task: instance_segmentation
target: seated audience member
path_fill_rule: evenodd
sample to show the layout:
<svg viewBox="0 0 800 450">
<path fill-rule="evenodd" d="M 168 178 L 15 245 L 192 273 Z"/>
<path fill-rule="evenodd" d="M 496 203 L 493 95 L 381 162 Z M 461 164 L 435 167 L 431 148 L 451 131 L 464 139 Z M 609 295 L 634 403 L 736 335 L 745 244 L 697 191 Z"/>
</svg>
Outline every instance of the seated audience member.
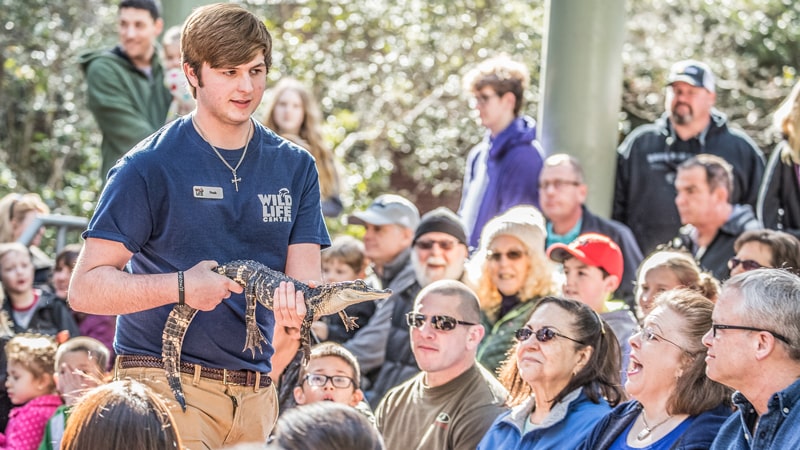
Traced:
<svg viewBox="0 0 800 450">
<path fill-rule="evenodd" d="M 798 173 L 800 158 L 800 81 L 798 81 L 773 115 L 773 127 L 780 132 L 783 138 L 771 153 L 761 182 L 756 209 L 757 215 L 765 227 L 790 233 L 796 237 L 800 238 L 800 179 Z"/>
<path fill-rule="evenodd" d="M 106 381 L 106 371 L 109 364 L 109 352 L 103 343 L 91 337 L 79 336 L 70 339 L 58 347 L 55 356 L 55 380 L 57 389 L 64 403 L 55 412 L 47 423 L 39 450 L 59 450 L 67 420 L 71 409 L 86 391 L 99 385 Z"/>
<path fill-rule="evenodd" d="M 443 280 L 461 280 L 464 276 L 466 263 L 468 256 L 466 233 L 459 217 L 447 208 L 441 207 L 426 213 L 422 218 L 415 232 L 412 246 L 411 265 L 414 271 L 415 281 L 410 287 L 400 292 L 394 292 L 390 298 L 394 299 L 388 338 L 385 351 L 385 361 L 375 378 L 373 384 L 365 393 L 372 408 L 376 407 L 387 391 L 416 375 L 420 369 L 415 358 L 409 338 L 409 327 L 405 315 L 413 309 L 415 299 L 421 289 L 436 281 Z"/>
<path fill-rule="evenodd" d="M 48 291 L 40 289 L 34 287 L 34 265 L 27 247 L 19 243 L 0 243 L 0 279 L 6 294 L 6 300 L 1 307 L 11 320 L 14 333 L 33 332 L 57 337 L 62 341 L 69 337 L 81 335 L 78 327 L 67 304 L 56 299 L 55 295 Z"/>
<path fill-rule="evenodd" d="M 556 287 L 552 273 L 553 267 L 544 252 L 546 235 L 544 218 L 538 210 L 531 206 L 516 206 L 487 222 L 480 239 L 480 248 L 470 261 L 470 275 L 481 303 L 482 320 L 486 333 L 478 349 L 478 361 L 495 374 L 514 343 L 513 332 L 524 324 L 539 298 L 556 293 Z"/>
<path fill-rule="evenodd" d="M 5 345 L 7 379 L 5 384 L 11 401 L 16 407 L 12 409 L 5 431 L 0 437 L 0 448 L 18 450 L 34 450 L 38 448 L 43 436 L 44 429 L 48 420 L 62 403 L 61 399 L 57 394 L 53 374 L 56 343 L 51 337 L 33 334 L 18 334 Z"/>
<path fill-rule="evenodd" d="M 518 341 L 509 359 L 504 363 L 500 379 L 509 390 L 511 411 L 503 414 L 497 419 L 478 446 L 479 450 L 520 448 L 531 449 L 572 449 L 582 442 L 592 428 L 611 408 L 624 399 L 624 393 L 620 386 L 620 351 L 618 342 L 612 331 L 589 306 L 577 301 L 556 297 L 545 297 L 537 303 L 527 323 L 515 333 Z"/>
<path fill-rule="evenodd" d="M 84 313 L 72 310 L 72 315 L 78 327 L 81 336 L 89 336 L 102 342 L 107 348 L 110 354 L 106 359 L 110 365 L 105 369 L 110 371 L 114 358 L 113 343 L 115 328 L 116 316 L 97 315 Z M 57 254 L 52 279 L 53 291 L 58 299 L 67 302 L 68 291 L 72 273 L 82 246 L 78 244 L 71 244 L 66 246 Z"/>
<path fill-rule="evenodd" d="M 62 450 L 95 450 L 104 448 L 134 450 L 175 450 L 184 448 L 172 415 L 165 403 L 150 387 L 131 379 L 124 379 L 99 386 L 87 392 L 73 408 L 65 429 L 61 447 Z"/>
<path fill-rule="evenodd" d="M 679 165 L 675 179 L 675 188 L 677 192 L 675 203 L 683 226 L 673 241 L 674 246 L 688 248 L 703 269 L 711 271 L 718 280 L 724 281 L 729 277 L 728 260 L 735 255 L 733 245 L 737 237 L 745 231 L 763 228 L 748 204 L 731 204 L 731 194 L 733 190 L 733 175 L 731 165 L 720 157 L 708 154 L 701 154 L 687 160 Z"/>
<path fill-rule="evenodd" d="M 480 323 L 480 303 L 474 292 L 461 282 L 452 280 L 440 280 L 429 285 L 420 292 L 415 301 L 413 310 L 406 317 L 410 331 L 411 348 L 422 373 L 389 391 L 384 397 L 376 411 L 377 424 L 384 437 L 387 450 L 421 449 L 455 450 L 474 448 L 499 414 L 505 411 L 504 404 L 507 392 L 494 376 L 476 361 L 477 348 L 485 332 Z"/>
<path fill-rule="evenodd" d="M 364 244 L 353 236 L 343 235 L 334 239 L 331 246 L 321 252 L 321 260 L 323 283 L 333 283 L 367 278 L 366 270 L 368 266 L 368 261 L 365 256 Z M 313 329 L 317 337 L 322 341 L 345 342 L 360 331 L 374 313 L 376 306 L 375 302 L 363 302 L 346 308 L 348 316 L 355 318 L 358 328 L 348 331 L 338 314 L 329 315 L 314 323 Z"/>
<path fill-rule="evenodd" d="M 625 388 L 632 400 L 617 406 L 599 422 L 579 448 L 587 450 L 625 449 L 633 448 L 694 449 L 709 448 L 720 426 L 731 415 L 730 392 L 726 387 L 707 378 L 705 371 L 706 350 L 700 339 L 711 326 L 712 302 L 697 292 L 685 288 L 672 290 L 658 295 L 655 309 L 644 319 L 642 328 L 630 338 L 631 351 Z"/>
<path fill-rule="evenodd" d="M 50 213 L 50 210 L 38 194 L 34 193 L 19 194 L 11 193 L 0 199 L 0 243 L 17 242 L 26 232 L 37 216 Z M 35 269 L 34 285 L 38 287 L 47 287 L 53 266 L 52 258 L 39 248 L 44 231 L 41 227 L 30 242 L 23 243 L 29 248 Z"/>
<path fill-rule="evenodd" d="M 800 406 L 797 401 L 800 397 L 800 352 L 797 346 L 800 341 L 800 277 L 785 270 L 757 269 L 733 277 L 725 283 L 713 311 L 711 328 L 703 337 L 703 343 L 707 348 L 706 373 L 709 378 L 734 389 L 733 401 L 738 410 L 721 426 L 711 450 L 750 449 L 800 449 Z"/>
<path fill-rule="evenodd" d="M 751 270 L 759 268 L 781 268 L 786 269 L 795 274 L 800 274 L 800 241 L 792 235 L 784 232 L 764 229 L 760 230 L 747 231 L 738 237 L 734 244 L 735 256 L 729 260 L 728 266 L 732 276 Z"/>
<path fill-rule="evenodd" d="M 278 419 L 273 436 L 267 448 L 275 450 L 385 450 L 382 437 L 375 427 L 361 414 L 351 407 L 333 402 L 317 402 L 312 404 L 299 406 L 285 413 Z M 264 448 L 255 446 L 250 448 Z"/>
<path fill-rule="evenodd" d="M 591 307 L 613 330 L 619 342 L 622 353 L 621 367 L 627 367 L 627 357 L 630 351 L 628 340 L 637 325 L 637 321 L 633 313 L 624 301 L 613 299 L 613 293 L 618 287 L 624 267 L 622 253 L 616 243 L 606 236 L 595 233 L 587 233 L 579 236 L 568 245 L 557 243 L 548 248 L 547 254 L 552 260 L 563 264 L 565 280 L 562 290 L 565 297 L 580 301 Z"/>
<path fill-rule="evenodd" d="M 683 287 L 696 291 L 713 302 L 716 301 L 720 288 L 719 282 L 708 272 L 702 271 L 689 253 L 683 251 L 666 249 L 656 251 L 647 257 L 640 266 L 638 271 L 636 292 L 638 312 L 638 317 L 643 318 L 652 311 L 655 306 L 655 299 L 658 294 L 673 289 Z"/>
<path fill-rule="evenodd" d="M 413 237 L 420 220 L 419 213 L 415 205 L 405 198 L 397 195 L 385 194 L 376 198 L 366 210 L 357 212 L 348 217 L 348 224 L 364 226 L 365 231 L 363 239 L 366 256 L 369 260 L 372 269 L 380 283 L 380 288 L 388 288 L 397 293 L 410 288 L 415 282 L 414 272 L 410 262 Z M 360 326 L 359 333 L 344 343 L 345 347 L 356 356 L 366 381 L 372 381 L 385 361 L 386 344 L 391 326 L 392 313 L 397 297 L 393 295 L 384 300 L 377 302 L 375 312 L 367 323 Z"/>
<path fill-rule="evenodd" d="M 539 177 L 539 201 L 542 212 L 547 220 L 547 232 L 546 247 L 559 243 L 568 244 L 581 234 L 592 232 L 606 235 L 618 245 L 623 255 L 623 271 L 620 284 L 614 295 L 623 300 L 632 308 L 634 307 L 634 285 L 637 269 L 643 258 L 637 242 L 629 228 L 620 222 L 603 218 L 592 213 L 584 204 L 588 194 L 588 187 L 585 183 L 583 169 L 579 161 L 573 156 L 565 154 L 553 154 L 546 159 Z"/>
<path fill-rule="evenodd" d="M 301 369 L 298 380 L 293 392 L 293 397 L 297 405 L 304 405 L 321 401 L 331 401 L 355 407 L 360 405 L 364 397 L 363 393 L 360 388 L 360 371 L 357 360 L 345 347 L 333 342 L 324 342 L 313 346 L 307 366 Z M 368 408 L 359 408 L 366 411 L 368 417 L 373 417 Z"/>
</svg>

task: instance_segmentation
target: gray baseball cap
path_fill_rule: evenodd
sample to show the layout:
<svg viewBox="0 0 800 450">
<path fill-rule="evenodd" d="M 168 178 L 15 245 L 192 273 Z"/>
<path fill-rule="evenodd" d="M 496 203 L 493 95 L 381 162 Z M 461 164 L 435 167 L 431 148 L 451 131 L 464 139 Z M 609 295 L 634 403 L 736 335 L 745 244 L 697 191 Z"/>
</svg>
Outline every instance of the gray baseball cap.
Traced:
<svg viewBox="0 0 800 450">
<path fill-rule="evenodd" d="M 361 225 L 369 224 L 376 225 L 382 225 L 395 224 L 412 229 L 416 229 L 420 221 L 420 217 L 418 209 L 414 204 L 407 199 L 401 196 L 392 194 L 385 194 L 376 198 L 365 211 L 358 212 L 354 213 L 348 217 L 348 224 Z"/>
</svg>

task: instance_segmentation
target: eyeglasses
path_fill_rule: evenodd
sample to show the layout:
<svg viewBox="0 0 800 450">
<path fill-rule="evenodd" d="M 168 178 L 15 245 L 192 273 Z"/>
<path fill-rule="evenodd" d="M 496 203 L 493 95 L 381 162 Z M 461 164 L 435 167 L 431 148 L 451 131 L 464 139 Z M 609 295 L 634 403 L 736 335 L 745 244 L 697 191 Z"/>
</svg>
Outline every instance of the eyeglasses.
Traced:
<svg viewBox="0 0 800 450">
<path fill-rule="evenodd" d="M 311 386 L 318 387 L 323 387 L 330 381 L 334 388 L 343 389 L 351 387 L 354 383 L 352 378 L 344 376 L 330 376 L 319 374 L 306 374 L 304 378 L 307 383 Z"/>
<path fill-rule="evenodd" d="M 487 94 L 485 94 L 481 93 L 474 96 L 473 99 L 474 104 L 479 105 L 484 105 L 489 102 L 492 98 L 496 97 L 500 97 L 500 95 L 495 93 Z"/>
<path fill-rule="evenodd" d="M 492 261 L 499 262 L 504 254 L 507 259 L 511 261 L 515 261 L 520 259 L 528 253 L 522 250 L 510 250 L 504 253 L 492 250 L 487 250 L 487 258 Z"/>
<path fill-rule="evenodd" d="M 422 250 L 431 250 L 436 244 L 444 251 L 448 251 L 454 248 L 459 242 L 451 240 L 420 240 L 415 242 L 414 246 Z"/>
<path fill-rule="evenodd" d="M 434 329 L 442 331 L 450 331 L 456 328 L 457 325 L 463 325 L 467 326 L 478 325 L 474 323 L 462 321 L 450 316 L 442 315 L 437 315 L 429 316 L 425 315 L 412 312 L 406 313 L 406 320 L 409 327 L 414 328 L 420 328 L 427 322 L 429 317 L 431 325 Z"/>
<path fill-rule="evenodd" d="M 588 345 L 583 342 L 572 338 L 557 332 L 551 328 L 547 327 L 543 327 L 535 331 L 526 327 L 518 329 L 515 333 L 515 338 L 520 342 L 525 342 L 533 336 L 540 342 L 547 342 L 555 338 L 556 336 L 564 338 L 582 345 Z"/>
<path fill-rule="evenodd" d="M 550 187 L 552 187 L 556 190 L 560 190 L 564 187 L 569 185 L 570 186 L 578 186 L 582 184 L 578 181 L 559 179 L 554 180 L 540 181 L 538 185 L 540 190 L 546 190 Z"/>
<path fill-rule="evenodd" d="M 788 345 L 791 345 L 790 341 L 785 337 L 769 330 L 752 327 L 744 326 L 733 325 L 717 324 L 712 324 L 712 337 L 717 338 L 717 331 L 721 329 L 724 330 L 739 330 L 760 332 L 764 332 L 768 333 L 772 335 L 776 338 L 784 342 Z"/>
<path fill-rule="evenodd" d="M 745 259 L 740 259 L 736 257 L 729 258 L 729 260 L 727 265 L 730 271 L 736 267 L 741 264 L 744 270 L 747 271 L 755 270 L 761 268 L 765 268 L 761 264 L 753 260 Z"/>
<path fill-rule="evenodd" d="M 644 340 L 649 342 L 656 341 L 654 342 L 663 341 L 669 343 L 686 353 L 692 354 L 691 353 L 678 344 L 654 332 L 653 328 L 647 327 L 638 327 L 636 330 L 636 334 L 641 334 Z"/>
</svg>

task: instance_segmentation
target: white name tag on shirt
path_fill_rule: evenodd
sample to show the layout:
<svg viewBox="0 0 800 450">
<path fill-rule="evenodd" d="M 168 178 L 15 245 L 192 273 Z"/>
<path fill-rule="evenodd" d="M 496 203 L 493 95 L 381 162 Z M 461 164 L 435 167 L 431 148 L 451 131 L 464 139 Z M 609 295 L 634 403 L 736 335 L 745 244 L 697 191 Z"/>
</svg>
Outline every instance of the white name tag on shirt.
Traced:
<svg viewBox="0 0 800 450">
<path fill-rule="evenodd" d="M 223 191 L 221 187 L 199 186 L 193 186 L 193 195 L 195 198 L 208 199 L 223 199 Z"/>
</svg>

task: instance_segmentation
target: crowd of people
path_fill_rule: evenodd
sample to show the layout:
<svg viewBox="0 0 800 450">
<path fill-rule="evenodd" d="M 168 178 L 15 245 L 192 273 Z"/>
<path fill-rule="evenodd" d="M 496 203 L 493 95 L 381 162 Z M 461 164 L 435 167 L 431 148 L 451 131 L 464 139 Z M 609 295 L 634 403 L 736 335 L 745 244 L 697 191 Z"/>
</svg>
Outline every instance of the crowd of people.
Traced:
<svg viewBox="0 0 800 450">
<path fill-rule="evenodd" d="M 253 117 L 266 94 L 273 39 L 261 19 L 237 4 L 212 4 L 195 9 L 182 25 L 165 32 L 157 1 L 123 0 L 119 3 L 117 47 L 84 54 L 88 104 L 102 133 L 103 192 L 81 242 L 66 246 L 52 259 L 39 248 L 41 233 L 29 233 L 35 217 L 50 210 L 36 193 L 14 193 L 0 199 L 0 339 L 4 381 L 0 394 L 0 448 L 29 449 L 256 449 L 465 449 L 794 448 L 800 445 L 794 406 L 800 387 L 800 83 L 774 115 L 783 139 L 768 157 L 715 107 L 716 82 L 710 66 L 695 60 L 677 61 L 669 73 L 664 116 L 631 132 L 618 149 L 612 220 L 588 210 L 584 169 L 577 157 L 538 144 L 535 121 L 524 115 L 528 68 L 507 56 L 491 57 L 466 73 L 462 82 L 486 136 L 468 155 L 459 210 L 440 207 L 424 212 L 397 191 L 378 196 L 363 210 L 343 214 L 341 170 L 321 131 L 322 113 L 309 87 L 285 77 L 273 88 L 263 117 Z M 388 298 L 347 308 L 359 326 L 349 330 L 336 316 L 320 317 L 311 327 L 314 344 L 307 361 L 300 349 L 299 329 L 307 308 L 302 292 L 285 281 L 274 291 L 272 309 L 257 308 L 257 326 L 266 341 L 264 353 L 242 353 L 246 330 L 243 286 L 212 270 L 223 262 L 254 259 L 295 279 L 317 285 L 359 279 L 393 293 Z M 198 310 L 185 336 L 179 368 L 186 399 L 185 410 L 172 397 L 161 360 L 163 325 L 176 304 Z M 358 234 L 329 237 L 325 217 L 344 219 Z"/>
</svg>

